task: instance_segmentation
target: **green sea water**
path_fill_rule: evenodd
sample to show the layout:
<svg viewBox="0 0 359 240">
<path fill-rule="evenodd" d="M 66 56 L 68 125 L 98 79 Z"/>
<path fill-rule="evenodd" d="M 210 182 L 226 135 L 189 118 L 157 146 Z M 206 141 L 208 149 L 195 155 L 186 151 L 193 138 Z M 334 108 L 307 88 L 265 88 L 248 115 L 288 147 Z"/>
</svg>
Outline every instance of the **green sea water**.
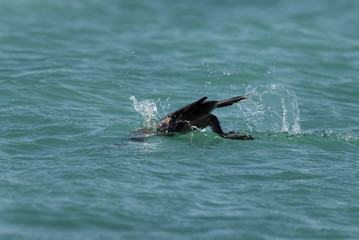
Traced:
<svg viewBox="0 0 359 240">
<path fill-rule="evenodd" d="M 65 1 L 45 0 L 2 0 L 0 4 L 0 239 L 52 239 L 319 239 L 358 239 L 359 233 L 359 16 L 359 2 L 355 0 L 339 1 L 330 0 L 270 1 L 201 0 L 197 1 L 91 0 Z M 249 98 L 237 104 L 214 111 L 225 131 L 249 134 L 254 137 L 254 141 L 238 141 L 221 138 L 209 129 L 170 137 L 158 136 L 135 136 L 133 132 L 175 110 L 206 95 L 211 100 L 220 100 L 249 93 Z"/>
</svg>

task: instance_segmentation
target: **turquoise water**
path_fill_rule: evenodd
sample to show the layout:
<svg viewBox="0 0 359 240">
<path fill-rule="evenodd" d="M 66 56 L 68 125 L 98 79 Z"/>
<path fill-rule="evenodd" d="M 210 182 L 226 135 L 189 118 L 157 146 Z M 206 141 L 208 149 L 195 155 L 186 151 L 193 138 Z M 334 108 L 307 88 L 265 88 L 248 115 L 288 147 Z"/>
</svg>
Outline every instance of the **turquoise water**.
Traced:
<svg viewBox="0 0 359 240">
<path fill-rule="evenodd" d="M 268 239 L 359 239 L 359 41 L 359 2 L 355 0 L 341 1 L 230 1 L 175 1 L 113 0 L 97 1 L 13 0 L 0 3 L 0 239 Z M 133 131 L 205 95 L 211 100 L 219 100 L 250 93 L 250 98 L 232 106 L 214 111 L 225 130 L 251 134 L 255 141 L 237 141 L 220 138 L 209 130 L 170 137 L 157 136 L 134 138 Z"/>
</svg>

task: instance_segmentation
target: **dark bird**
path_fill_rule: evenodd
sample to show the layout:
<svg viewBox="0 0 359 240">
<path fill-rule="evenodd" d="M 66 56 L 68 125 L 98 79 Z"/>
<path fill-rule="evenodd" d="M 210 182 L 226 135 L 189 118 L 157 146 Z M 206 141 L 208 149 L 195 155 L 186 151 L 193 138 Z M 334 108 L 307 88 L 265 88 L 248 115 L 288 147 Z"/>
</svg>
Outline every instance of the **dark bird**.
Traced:
<svg viewBox="0 0 359 240">
<path fill-rule="evenodd" d="M 173 112 L 160 120 L 157 124 L 156 129 L 157 132 L 174 133 L 172 132 L 186 133 L 190 132 L 194 130 L 200 130 L 209 126 L 211 127 L 212 131 L 224 138 L 234 139 L 239 140 L 250 140 L 254 139 L 250 136 L 244 135 L 241 136 L 234 133 L 235 132 L 224 133 L 221 128 L 219 121 L 217 117 L 211 113 L 214 109 L 222 107 L 229 106 L 242 100 L 247 98 L 247 96 L 240 96 L 231 98 L 226 100 L 218 101 L 206 101 L 207 97 L 206 96 Z"/>
</svg>

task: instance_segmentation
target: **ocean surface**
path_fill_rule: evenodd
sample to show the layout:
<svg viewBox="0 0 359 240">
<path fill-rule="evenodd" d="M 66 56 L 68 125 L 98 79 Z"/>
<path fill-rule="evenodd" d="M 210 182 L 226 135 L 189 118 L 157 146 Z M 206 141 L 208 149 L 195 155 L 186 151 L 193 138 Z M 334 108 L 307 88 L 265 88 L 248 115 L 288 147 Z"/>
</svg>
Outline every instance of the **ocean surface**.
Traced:
<svg viewBox="0 0 359 240">
<path fill-rule="evenodd" d="M 309 0 L 296 1 L 274 0 L 220 0 L 177 1 L 163 0 L 77 0 L 2 0 L 0 4 L 0 240 L 31 239 L 35 240 L 90 239 L 229 239 L 359 239 L 359 1 Z M 229 107 L 218 109 L 213 112 L 219 119 L 224 130 L 254 136 L 254 141 L 240 141 L 221 138 L 208 128 L 197 132 L 172 136 L 138 136 L 134 132 L 155 122 L 170 112 L 205 96 L 210 100 L 220 100 L 249 93 L 249 98 Z"/>
</svg>

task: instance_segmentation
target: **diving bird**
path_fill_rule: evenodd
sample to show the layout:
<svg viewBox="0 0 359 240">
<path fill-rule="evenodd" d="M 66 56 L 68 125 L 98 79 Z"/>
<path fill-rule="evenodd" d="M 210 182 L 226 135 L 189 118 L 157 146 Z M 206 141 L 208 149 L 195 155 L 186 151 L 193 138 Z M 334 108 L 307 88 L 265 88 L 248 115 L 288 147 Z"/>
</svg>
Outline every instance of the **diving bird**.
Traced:
<svg viewBox="0 0 359 240">
<path fill-rule="evenodd" d="M 242 100 L 247 98 L 247 96 L 239 96 L 224 100 L 220 101 L 206 101 L 207 97 L 206 96 L 171 113 L 162 119 L 157 123 L 156 130 L 157 132 L 174 133 L 172 132 L 186 133 L 190 132 L 194 130 L 200 130 L 209 126 L 211 127 L 212 131 L 216 133 L 220 136 L 224 138 L 239 140 L 252 140 L 253 137 L 245 135 L 240 136 L 231 131 L 228 133 L 224 133 L 220 125 L 219 121 L 217 117 L 211 113 L 214 109 L 229 106 Z"/>
</svg>

